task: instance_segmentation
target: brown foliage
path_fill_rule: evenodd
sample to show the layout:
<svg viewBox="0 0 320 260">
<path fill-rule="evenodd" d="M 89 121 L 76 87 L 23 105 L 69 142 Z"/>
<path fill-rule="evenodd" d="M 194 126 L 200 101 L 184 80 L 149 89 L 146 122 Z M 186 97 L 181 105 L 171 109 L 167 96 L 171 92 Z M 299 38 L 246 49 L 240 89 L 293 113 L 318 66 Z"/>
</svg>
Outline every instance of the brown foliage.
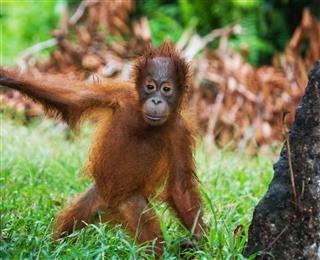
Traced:
<svg viewBox="0 0 320 260">
<path fill-rule="evenodd" d="M 283 114 L 289 112 L 285 123 L 290 126 L 294 117 L 296 107 L 304 91 L 306 83 L 308 70 L 320 55 L 320 23 L 308 10 L 304 10 L 303 18 L 300 26 L 296 30 L 284 53 L 274 57 L 272 66 L 263 66 L 257 69 L 245 62 L 241 55 L 223 46 L 214 52 L 206 51 L 204 59 L 195 59 L 196 77 L 195 86 L 199 86 L 194 96 L 199 122 L 202 127 L 206 129 L 207 136 L 214 135 L 208 140 L 214 140 L 222 146 L 232 142 L 241 148 L 269 143 L 283 140 L 282 129 L 282 120 Z M 310 41 L 310 47 L 304 57 L 299 51 L 301 44 L 305 41 Z M 211 119 L 215 120 L 210 125 Z"/>
<path fill-rule="evenodd" d="M 286 119 L 289 126 L 294 116 L 296 106 L 304 90 L 307 78 L 307 73 L 311 66 L 320 55 L 320 22 L 305 9 L 301 23 L 294 33 L 284 53 L 276 55 L 273 59 L 272 66 L 264 66 L 256 68 L 246 62 L 241 55 L 228 48 L 227 39 L 230 34 L 241 33 L 241 29 L 238 25 L 215 30 L 206 36 L 202 37 L 192 34 L 192 30 L 187 30 L 182 36 L 177 45 L 186 57 L 191 60 L 191 69 L 193 76 L 191 93 L 192 97 L 190 105 L 194 108 L 198 116 L 198 123 L 206 137 L 208 145 L 217 144 L 222 146 L 227 144 L 241 148 L 257 146 L 283 140 L 282 131 L 282 117 L 284 113 L 290 112 Z M 61 28 L 53 34 L 58 46 L 48 61 L 32 66 L 33 60 L 32 55 L 22 55 L 23 61 L 18 64 L 26 64 L 31 74 L 37 76 L 41 72 L 62 73 L 69 77 L 83 80 L 96 81 L 111 77 L 128 80 L 133 58 L 137 57 L 150 43 L 151 36 L 147 18 L 143 17 L 135 21 L 128 22 L 128 14 L 135 7 L 131 0 L 123 0 L 111 5 L 108 1 L 83 1 L 82 16 L 78 11 L 69 19 L 64 15 L 61 20 Z M 218 37 L 220 38 L 220 47 L 214 51 L 207 49 L 206 44 Z M 7 104 L 13 104 L 18 102 L 12 100 L 13 94 L 2 96 L 1 102 Z M 302 54 L 300 50 L 301 46 L 305 42 L 309 42 L 310 46 L 306 54 Z M 194 55 L 204 49 L 204 57 L 199 58 Z M 104 39 L 110 36 L 114 37 L 114 41 L 109 42 Z M 72 31 L 76 36 L 76 40 L 71 40 Z M 104 26 L 105 30 L 98 30 L 99 24 Z M 243 48 L 243 54 L 251 50 Z M 124 40 L 124 34 L 128 40 Z"/>
</svg>

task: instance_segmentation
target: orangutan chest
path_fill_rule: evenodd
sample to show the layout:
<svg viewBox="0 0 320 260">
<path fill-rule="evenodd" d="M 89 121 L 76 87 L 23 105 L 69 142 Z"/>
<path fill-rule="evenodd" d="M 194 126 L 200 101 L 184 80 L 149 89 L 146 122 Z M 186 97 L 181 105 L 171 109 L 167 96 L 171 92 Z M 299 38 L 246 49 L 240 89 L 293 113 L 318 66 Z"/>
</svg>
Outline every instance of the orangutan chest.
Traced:
<svg viewBox="0 0 320 260">
<path fill-rule="evenodd" d="M 148 194 L 154 194 L 156 190 L 161 189 L 161 186 L 164 186 L 169 175 L 170 167 L 168 158 L 168 154 L 164 153 L 160 155 L 158 160 L 154 163 L 150 169 L 150 170 L 146 176 L 145 181 L 145 193 Z"/>
</svg>

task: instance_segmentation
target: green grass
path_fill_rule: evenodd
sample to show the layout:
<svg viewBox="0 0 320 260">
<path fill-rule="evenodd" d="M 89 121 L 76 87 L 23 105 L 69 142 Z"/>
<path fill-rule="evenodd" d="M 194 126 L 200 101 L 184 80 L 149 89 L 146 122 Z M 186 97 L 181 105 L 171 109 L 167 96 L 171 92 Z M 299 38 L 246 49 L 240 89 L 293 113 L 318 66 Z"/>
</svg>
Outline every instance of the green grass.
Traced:
<svg viewBox="0 0 320 260">
<path fill-rule="evenodd" d="M 0 259 L 17 259 L 34 258 L 45 259 L 50 258 L 69 259 L 130 259 L 138 258 L 137 253 L 145 257 L 145 247 L 138 247 L 130 237 L 123 232 L 120 227 L 111 227 L 104 224 L 90 225 L 86 228 L 73 234 L 63 241 L 55 241 L 51 240 L 53 220 L 69 197 L 85 190 L 91 181 L 80 176 L 80 172 L 88 148 L 90 132 L 89 127 L 84 128 L 79 139 L 74 140 L 64 128 L 49 120 L 37 121 L 26 126 L 1 116 L 1 224 Z M 200 145 L 196 151 L 196 159 L 199 178 L 200 178 L 204 204 L 204 217 L 208 228 L 204 238 L 200 243 L 199 248 L 187 254 L 191 257 L 196 255 L 196 259 L 239 259 L 246 239 L 246 234 L 254 206 L 265 192 L 272 175 L 272 159 L 261 156 L 251 158 L 243 154 L 218 150 L 210 155 L 206 153 L 204 148 Z M 163 205 L 154 205 L 161 217 L 161 226 L 167 243 L 164 254 L 164 259 L 177 259 L 179 251 L 179 242 L 190 235 L 178 222 Z M 244 227 L 245 233 L 234 241 L 233 234 L 234 229 L 241 223 Z"/>
</svg>

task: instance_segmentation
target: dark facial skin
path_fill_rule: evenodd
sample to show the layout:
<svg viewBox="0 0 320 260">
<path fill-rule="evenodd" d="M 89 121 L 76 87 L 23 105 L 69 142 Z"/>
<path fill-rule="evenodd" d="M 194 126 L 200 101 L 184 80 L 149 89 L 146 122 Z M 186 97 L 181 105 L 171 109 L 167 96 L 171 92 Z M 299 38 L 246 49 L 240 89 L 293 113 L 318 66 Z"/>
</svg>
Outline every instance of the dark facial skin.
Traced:
<svg viewBox="0 0 320 260">
<path fill-rule="evenodd" d="M 142 85 L 140 89 L 140 97 L 142 104 L 142 109 L 143 117 L 146 123 L 152 126 L 156 126 L 163 125 L 169 118 L 171 113 L 175 111 L 177 107 L 179 95 L 178 91 L 174 65 L 170 58 L 162 57 L 156 57 L 149 61 L 146 67 L 144 78 Z"/>
</svg>

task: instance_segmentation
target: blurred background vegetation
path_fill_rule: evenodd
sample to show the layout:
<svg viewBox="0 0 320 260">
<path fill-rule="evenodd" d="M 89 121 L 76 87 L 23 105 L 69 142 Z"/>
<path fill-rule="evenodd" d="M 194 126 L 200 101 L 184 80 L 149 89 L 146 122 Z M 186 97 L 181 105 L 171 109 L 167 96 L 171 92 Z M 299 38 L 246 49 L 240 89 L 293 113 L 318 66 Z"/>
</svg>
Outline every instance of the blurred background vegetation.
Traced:
<svg viewBox="0 0 320 260">
<path fill-rule="evenodd" d="M 301 19 L 303 7 L 309 7 L 312 13 L 319 17 L 320 13 L 320 5 L 318 0 L 218 0 L 202 0 L 198 1 L 186 0 L 137 0 L 135 11 L 131 14 L 134 18 L 145 14 L 149 19 L 154 44 L 158 46 L 164 39 L 168 37 L 175 41 L 179 39 L 185 29 L 191 26 L 201 35 L 207 34 L 213 29 L 239 22 L 246 32 L 233 38 L 228 43 L 234 48 L 239 50 L 249 48 L 250 50 L 247 61 L 256 66 L 270 63 L 272 56 L 277 52 L 281 52 Z M 39 1 L 35 0 L 19 1 L 2 0 L 0 4 L 1 46 L 1 64 L 13 65 L 20 52 L 35 43 L 48 39 L 52 30 L 58 27 L 60 14 L 64 5 L 68 5 L 70 11 L 82 1 L 78 0 L 53 0 Z M 47 55 L 50 49 L 40 54 Z M 215 42 L 210 47 L 215 48 Z"/>
</svg>

